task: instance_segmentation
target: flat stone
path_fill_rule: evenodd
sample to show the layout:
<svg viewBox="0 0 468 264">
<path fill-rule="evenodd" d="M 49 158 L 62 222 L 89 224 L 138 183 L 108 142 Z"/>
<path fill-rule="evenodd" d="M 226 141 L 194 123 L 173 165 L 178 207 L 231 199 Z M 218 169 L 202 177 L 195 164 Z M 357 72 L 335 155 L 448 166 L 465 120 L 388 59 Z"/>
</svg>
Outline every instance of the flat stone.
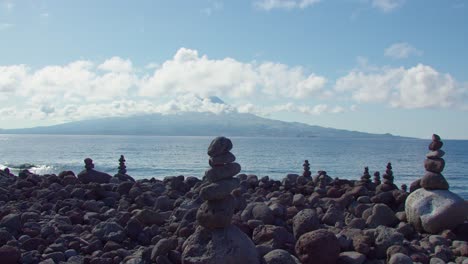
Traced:
<svg viewBox="0 0 468 264">
<path fill-rule="evenodd" d="M 225 198 L 230 195 L 230 194 L 233 190 L 239 186 L 239 179 L 235 178 L 230 178 L 232 179 L 227 179 L 212 183 L 202 188 L 200 192 L 200 196 L 205 200 L 220 200 Z"/>
<path fill-rule="evenodd" d="M 361 264 L 365 262 L 366 258 L 367 257 L 363 254 L 358 252 L 352 251 L 344 251 L 346 252 L 341 252 L 339 255 L 338 262 L 336 263 L 343 264 Z"/>
<path fill-rule="evenodd" d="M 446 153 L 442 150 L 437 150 L 435 151 L 431 151 L 426 154 L 426 157 L 429 158 L 442 158 L 445 154 Z"/>
<path fill-rule="evenodd" d="M 228 152 L 232 149 L 233 146 L 231 140 L 225 137 L 216 137 L 210 144 L 208 148 L 207 154 L 211 157 L 214 157 L 219 156 Z"/>
<path fill-rule="evenodd" d="M 196 218 L 200 225 L 206 228 L 210 229 L 223 228 L 229 226 L 234 212 L 234 205 L 235 207 L 234 199 L 231 195 L 222 200 L 217 200 L 205 201 L 200 207 L 197 212 Z"/>
<path fill-rule="evenodd" d="M 231 152 L 228 152 L 219 156 L 215 156 L 210 158 L 209 161 L 210 166 L 222 165 L 223 164 L 235 162 L 236 158 Z"/>
<path fill-rule="evenodd" d="M 443 145 L 443 142 L 441 141 L 432 141 L 429 146 L 429 148 L 428 146 L 429 150 L 435 151 L 441 149 Z"/>
<path fill-rule="evenodd" d="M 241 166 L 237 163 L 229 163 L 227 164 L 222 166 L 216 167 L 209 169 L 205 172 L 205 177 L 211 182 L 217 182 L 221 180 L 231 178 L 236 175 L 241 171 Z"/>
<path fill-rule="evenodd" d="M 431 172 L 427 172 L 422 178 L 420 182 L 421 187 L 422 187 L 429 190 L 447 190 L 449 189 L 449 185 L 445 178 L 442 174 L 438 173 Z"/>
<path fill-rule="evenodd" d="M 445 162 L 444 159 L 440 158 L 435 158 L 431 159 L 426 159 L 424 162 L 424 166 L 427 172 L 428 171 L 438 173 L 442 172 L 445 166 Z"/>
</svg>

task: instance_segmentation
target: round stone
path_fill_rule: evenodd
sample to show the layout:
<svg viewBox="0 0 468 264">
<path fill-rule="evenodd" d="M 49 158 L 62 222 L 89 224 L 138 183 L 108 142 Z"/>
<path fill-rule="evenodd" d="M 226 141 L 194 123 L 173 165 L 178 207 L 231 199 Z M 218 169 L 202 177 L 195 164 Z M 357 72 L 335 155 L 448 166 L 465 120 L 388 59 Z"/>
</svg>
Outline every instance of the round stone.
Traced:
<svg viewBox="0 0 468 264">
<path fill-rule="evenodd" d="M 235 161 L 236 159 L 236 157 L 230 152 L 228 152 L 219 156 L 215 156 L 210 158 L 209 161 L 210 166 L 214 167 L 218 165 L 223 165 L 227 163 L 231 163 Z"/>
<path fill-rule="evenodd" d="M 206 201 L 201 205 L 197 212 L 196 218 L 200 225 L 206 228 L 213 229 L 226 227 L 230 225 L 231 221 L 234 211 L 234 205 L 235 207 L 234 198 L 230 195 L 224 199 L 220 200 L 216 200 Z"/>
<path fill-rule="evenodd" d="M 207 154 L 211 157 L 219 156 L 228 152 L 232 149 L 233 146 L 231 140 L 225 137 L 216 137 L 211 143 L 208 148 Z"/>
<path fill-rule="evenodd" d="M 445 154 L 446 153 L 442 150 L 437 150 L 435 151 L 431 151 L 426 154 L 426 157 L 429 158 L 442 158 Z"/>
<path fill-rule="evenodd" d="M 241 166 L 237 163 L 230 163 L 218 167 L 214 167 L 210 169 L 205 172 L 205 177 L 211 182 L 216 182 L 224 179 L 231 178 L 236 175 L 241 171 Z"/>
<path fill-rule="evenodd" d="M 429 146 L 429 148 L 428 146 L 429 150 L 435 151 L 441 149 L 443 145 L 443 142 L 441 141 L 432 141 Z"/>
<path fill-rule="evenodd" d="M 426 189 L 431 190 L 436 190 L 438 189 L 443 190 L 447 190 L 449 189 L 449 185 L 445 178 L 442 174 L 438 173 L 431 172 L 427 172 L 422 178 L 420 182 L 420 186 Z"/>
<path fill-rule="evenodd" d="M 424 162 L 424 166 L 427 172 L 428 171 L 438 173 L 442 172 L 445 166 L 445 162 L 444 159 L 440 158 L 434 158 L 430 159 L 426 159 Z"/>
<path fill-rule="evenodd" d="M 297 255 L 302 263 L 307 264 L 321 263 L 324 264 L 332 264 L 336 263 L 339 257 L 340 249 L 340 245 L 338 240 L 335 235 L 331 232 L 323 229 L 318 230 L 314 231 L 303 234 L 298 240 L 296 244 L 295 249 Z"/>
<path fill-rule="evenodd" d="M 212 183 L 202 188 L 200 192 L 200 196 L 205 200 L 220 200 L 226 198 L 226 196 L 230 196 L 230 194 L 233 190 L 239 186 L 239 179 L 235 178 L 230 178 L 232 179 L 227 179 L 219 181 L 215 183 Z"/>
</svg>

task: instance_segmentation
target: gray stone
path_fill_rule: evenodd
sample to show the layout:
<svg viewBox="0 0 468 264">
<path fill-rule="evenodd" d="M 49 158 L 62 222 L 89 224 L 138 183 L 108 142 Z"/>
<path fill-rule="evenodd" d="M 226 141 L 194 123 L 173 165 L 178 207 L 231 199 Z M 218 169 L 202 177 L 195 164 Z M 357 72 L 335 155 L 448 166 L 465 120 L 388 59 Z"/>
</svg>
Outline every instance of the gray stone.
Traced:
<svg viewBox="0 0 468 264">
<path fill-rule="evenodd" d="M 219 165 L 222 164 L 231 163 L 235 161 L 236 159 L 236 157 L 230 152 L 228 152 L 219 156 L 215 156 L 210 158 L 209 161 L 210 165 L 213 166 Z"/>
<path fill-rule="evenodd" d="M 92 231 L 92 233 L 101 240 L 103 241 L 107 241 L 122 242 L 125 238 L 124 228 L 115 222 L 100 222 Z"/>
<path fill-rule="evenodd" d="M 208 148 L 207 154 L 211 157 L 214 157 L 219 156 L 228 152 L 232 149 L 233 146 L 231 140 L 225 137 L 216 137 L 210 144 Z"/>
<path fill-rule="evenodd" d="M 241 166 L 237 163 L 229 163 L 224 165 L 211 168 L 206 171 L 205 174 L 206 179 L 211 182 L 216 182 L 220 181 L 224 179 L 229 179 L 238 174 L 241 170 Z"/>
<path fill-rule="evenodd" d="M 212 229 L 219 228 L 223 228 L 230 225 L 231 221 L 234 211 L 234 205 L 235 207 L 234 198 L 230 195 L 224 198 L 226 199 L 218 200 L 209 200 L 204 202 L 197 211 L 196 217 L 199 224 L 206 228 Z"/>
<path fill-rule="evenodd" d="M 198 227 L 195 232 L 183 244 L 182 263 L 187 264 L 217 264 L 221 263 L 226 264 L 235 264 L 239 263 L 260 264 L 260 258 L 256 249 L 250 238 L 236 227 L 232 225 L 226 228 L 209 230 L 202 227 Z"/>
<path fill-rule="evenodd" d="M 429 159 L 426 159 L 424 162 L 424 166 L 427 172 L 428 171 L 429 171 L 437 173 L 441 173 L 443 170 L 445 166 L 445 162 L 444 159 L 440 158 L 433 158 Z"/>
<path fill-rule="evenodd" d="M 200 192 L 200 196 L 205 200 L 218 200 L 223 199 L 230 195 L 232 191 L 238 187 L 239 185 L 239 179 L 235 178 L 230 178 L 232 179 L 227 179 L 212 183 L 202 188 Z"/>
<path fill-rule="evenodd" d="M 370 228 L 375 228 L 381 225 L 392 227 L 398 224 L 399 221 L 392 209 L 385 204 L 376 204 L 372 209 L 372 214 L 371 216 L 367 218 L 366 223 Z"/>
<path fill-rule="evenodd" d="M 266 246 L 272 249 L 285 249 L 291 247 L 295 242 L 294 236 L 283 227 L 272 225 L 263 225 L 257 227 L 253 230 L 252 237 L 253 242 L 257 245 L 261 245 Z"/>
<path fill-rule="evenodd" d="M 442 174 L 438 173 L 430 172 L 426 172 L 426 173 L 421 179 L 420 183 L 421 187 L 422 187 L 429 190 L 447 190 L 449 189 L 449 185 L 445 178 Z"/>
<path fill-rule="evenodd" d="M 341 252 L 338 259 L 337 263 L 340 264 L 361 264 L 365 262 L 366 258 L 367 257 L 363 254 L 358 252 L 352 251 L 348 251 L 344 252 Z"/>
<path fill-rule="evenodd" d="M 447 190 L 432 190 L 418 189 L 409 195 L 405 204 L 405 209 L 408 221 L 410 223 L 418 230 L 423 230 L 429 233 L 436 234 L 447 229 L 452 229 L 464 222 L 468 214 L 468 204 L 459 196 Z"/>
<path fill-rule="evenodd" d="M 402 253 L 395 253 L 397 254 L 392 255 L 388 263 L 389 264 L 413 264 L 413 263 L 412 259 L 408 256 Z"/>
<path fill-rule="evenodd" d="M 399 232 L 392 228 L 383 226 L 378 226 L 380 227 L 376 228 L 377 235 L 375 239 L 376 253 L 378 258 L 385 258 L 386 256 L 386 252 L 389 247 L 393 245 L 402 245 L 404 238 L 403 234 L 399 233 Z"/>
<path fill-rule="evenodd" d="M 442 150 L 437 150 L 435 151 L 431 151 L 426 154 L 426 157 L 429 158 L 442 158 L 445 154 L 446 153 Z"/>
<path fill-rule="evenodd" d="M 315 210 L 311 209 L 303 209 L 294 216 L 293 221 L 293 232 L 295 239 L 299 238 L 302 234 L 318 229 L 320 225 L 320 222 Z"/>
<path fill-rule="evenodd" d="M 21 219 L 19 214 L 8 214 L 1 219 L 0 223 L 0 227 L 2 227 L 6 228 L 11 232 L 19 232 L 21 229 Z"/>
<path fill-rule="evenodd" d="M 263 256 L 263 258 L 266 264 L 300 264 L 299 260 L 294 256 L 285 250 L 281 249 L 275 249 Z"/>
<path fill-rule="evenodd" d="M 178 242 L 176 238 L 172 238 L 166 239 L 168 238 L 164 238 L 160 240 L 159 240 L 153 248 L 151 254 L 151 260 L 156 262 L 156 258 L 159 256 L 163 256 L 167 255 L 169 251 L 174 249 L 178 246 Z"/>
</svg>

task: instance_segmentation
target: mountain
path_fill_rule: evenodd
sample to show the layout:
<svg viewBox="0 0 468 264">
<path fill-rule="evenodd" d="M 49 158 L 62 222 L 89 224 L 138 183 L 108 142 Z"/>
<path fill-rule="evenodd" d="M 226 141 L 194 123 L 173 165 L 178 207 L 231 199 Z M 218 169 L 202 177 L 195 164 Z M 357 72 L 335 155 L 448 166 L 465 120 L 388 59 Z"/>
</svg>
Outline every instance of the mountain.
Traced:
<svg viewBox="0 0 468 264">
<path fill-rule="evenodd" d="M 216 136 L 220 135 L 231 136 L 261 136 L 284 137 L 351 137 L 356 138 L 395 137 L 389 134 L 373 134 L 353 131 L 334 129 L 294 122 L 287 122 L 263 118 L 252 114 L 240 113 L 229 113 L 217 114 L 205 112 L 200 113 L 190 112 L 185 113 L 168 115 L 158 114 L 153 114 L 124 117 L 119 117 L 105 118 L 72 122 L 52 126 L 16 129 L 8 129 L 0 130 L 0 133 L 7 134 L 45 134 L 106 135 L 143 135 L 186 136 Z"/>
</svg>

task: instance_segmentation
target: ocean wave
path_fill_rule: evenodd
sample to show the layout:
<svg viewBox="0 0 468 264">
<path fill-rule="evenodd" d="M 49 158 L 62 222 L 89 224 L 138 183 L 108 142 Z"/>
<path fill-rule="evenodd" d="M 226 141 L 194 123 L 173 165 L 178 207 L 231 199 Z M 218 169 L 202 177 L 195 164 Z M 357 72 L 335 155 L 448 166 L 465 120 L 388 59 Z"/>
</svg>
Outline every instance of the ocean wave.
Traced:
<svg viewBox="0 0 468 264">
<path fill-rule="evenodd" d="M 38 174 L 40 175 L 53 173 L 55 171 L 55 167 L 51 165 L 38 165 L 29 163 L 17 164 L 10 164 L 6 163 L 8 164 L 0 164 L 0 169 L 4 170 L 5 168 L 9 168 L 11 173 L 16 174 L 16 175 L 21 171 L 26 169 L 33 173 Z"/>
</svg>

